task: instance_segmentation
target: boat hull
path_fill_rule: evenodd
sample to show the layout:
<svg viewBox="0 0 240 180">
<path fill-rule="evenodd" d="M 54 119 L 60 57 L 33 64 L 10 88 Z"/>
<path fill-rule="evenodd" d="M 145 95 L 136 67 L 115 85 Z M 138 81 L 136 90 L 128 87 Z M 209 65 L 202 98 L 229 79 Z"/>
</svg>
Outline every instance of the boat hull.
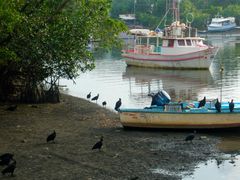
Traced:
<svg viewBox="0 0 240 180">
<path fill-rule="evenodd" d="M 161 112 L 156 112 L 146 111 L 142 112 L 132 111 L 120 111 L 120 120 L 123 126 L 126 127 L 155 128 L 186 129 L 206 129 L 229 128 L 233 128 L 240 127 L 240 112 L 234 113 L 218 113 L 214 112 L 210 113 L 185 113 L 181 112 L 177 113 Z"/>
<path fill-rule="evenodd" d="M 229 24 L 231 25 L 222 26 L 218 27 L 220 26 L 208 26 L 208 32 L 222 32 L 231 30 L 235 29 L 236 25 L 237 24 Z"/>
<path fill-rule="evenodd" d="M 150 67 L 156 68 L 177 69 L 208 69 L 210 66 L 217 51 L 217 48 L 209 48 L 204 50 L 195 52 L 194 53 L 190 53 L 170 55 L 154 54 L 145 54 L 135 53 L 130 51 L 128 52 L 124 52 L 122 55 L 125 59 L 126 64 L 129 66 Z"/>
</svg>

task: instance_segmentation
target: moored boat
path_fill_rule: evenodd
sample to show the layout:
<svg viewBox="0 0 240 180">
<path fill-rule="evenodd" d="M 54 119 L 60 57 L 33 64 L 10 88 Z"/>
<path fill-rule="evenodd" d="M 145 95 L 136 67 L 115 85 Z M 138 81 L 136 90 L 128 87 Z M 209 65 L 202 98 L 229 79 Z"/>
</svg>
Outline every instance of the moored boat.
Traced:
<svg viewBox="0 0 240 180">
<path fill-rule="evenodd" d="M 172 102 L 168 103 L 163 95 L 158 95 L 161 97 L 159 106 L 156 106 L 155 103 L 149 107 L 146 107 L 142 109 L 130 109 L 126 108 L 119 111 L 121 124 L 125 127 L 130 127 L 153 128 L 160 128 L 183 129 L 206 129 L 227 128 L 240 127 L 240 103 L 235 103 L 235 107 L 233 112 L 230 112 L 228 102 L 223 102 L 221 108 L 221 112 L 217 112 L 214 105 L 216 101 L 210 101 L 206 102 L 205 107 L 197 108 L 199 102 Z"/>
<path fill-rule="evenodd" d="M 221 16 L 218 15 L 214 18 L 212 18 L 211 22 L 208 26 L 208 31 L 211 32 L 221 32 L 231 30 L 235 28 L 236 27 L 235 18 L 233 17 L 227 17 L 225 18 Z"/>
<path fill-rule="evenodd" d="M 131 30 L 130 32 L 135 35 L 135 39 L 133 47 L 128 46 L 127 48 L 122 51 L 122 55 L 125 59 L 126 64 L 130 66 L 151 67 L 163 68 L 174 69 L 208 69 L 217 53 L 218 48 L 203 43 L 204 38 L 199 37 L 196 29 L 191 27 L 190 21 L 185 24 L 180 22 L 179 14 L 178 1 L 172 0 L 174 2 L 168 4 L 173 4 L 173 13 L 175 16 L 172 24 L 160 32 L 158 28 L 154 31 L 144 30 L 144 33 L 139 30 Z"/>
</svg>

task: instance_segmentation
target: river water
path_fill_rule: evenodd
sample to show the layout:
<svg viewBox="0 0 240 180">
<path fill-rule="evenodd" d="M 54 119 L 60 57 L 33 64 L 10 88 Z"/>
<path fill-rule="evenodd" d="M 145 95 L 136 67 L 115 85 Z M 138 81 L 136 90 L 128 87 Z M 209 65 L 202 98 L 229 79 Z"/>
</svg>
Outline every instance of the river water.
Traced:
<svg viewBox="0 0 240 180">
<path fill-rule="evenodd" d="M 92 96 L 99 94 L 98 104 L 101 104 L 102 101 L 106 101 L 108 109 L 113 109 L 116 101 L 120 98 L 122 99 L 122 107 L 144 107 L 149 105 L 152 99 L 146 95 L 151 92 L 156 92 L 162 89 L 168 92 L 173 100 L 200 100 L 205 96 L 209 99 L 222 98 L 223 101 L 230 101 L 232 98 L 235 101 L 240 101 L 240 37 L 234 36 L 227 37 L 229 36 L 219 34 L 207 38 L 214 45 L 219 47 L 218 53 L 209 70 L 168 70 L 145 68 L 131 67 L 127 67 L 120 54 L 120 50 L 116 50 L 112 52 L 95 54 L 96 60 L 96 68 L 89 72 L 83 74 L 77 79 L 75 85 L 72 81 L 62 80 L 61 85 L 67 85 L 69 94 L 79 97 L 86 98 L 87 93 L 91 92 Z M 221 78 L 220 67 L 221 65 L 224 69 Z"/>
<path fill-rule="evenodd" d="M 96 68 L 89 72 L 82 74 L 75 82 L 64 80 L 61 81 L 61 85 L 66 85 L 65 92 L 71 95 L 83 98 L 91 91 L 92 96 L 99 94 L 99 98 L 97 102 L 100 106 L 103 101 L 107 101 L 107 108 L 112 111 L 116 102 L 120 97 L 122 100 L 122 107 L 144 107 L 150 105 L 151 99 L 148 95 L 151 92 L 156 92 L 162 89 L 168 92 L 173 100 L 201 100 L 205 95 L 207 99 L 213 99 L 218 98 L 227 101 L 233 100 L 240 102 L 240 34 L 212 34 L 205 37 L 207 41 L 212 44 L 219 47 L 219 51 L 212 64 L 209 70 L 168 70 L 145 68 L 127 67 L 124 61 L 121 57 L 120 50 L 116 50 L 111 52 L 99 53 L 95 53 L 96 63 Z M 239 178 L 238 173 L 240 170 L 240 157 L 236 155 L 233 163 L 224 160 L 220 166 L 214 159 L 198 166 L 193 174 L 183 179 L 189 180 L 190 179 L 198 180 L 203 179 L 208 179 L 205 174 L 213 173 L 212 180 L 225 179 L 237 180 Z M 224 140 L 219 146 L 227 155 L 239 154 L 240 146 L 240 133 L 233 133 L 216 134 Z M 219 70 L 221 66 L 224 68 L 222 75 Z"/>
</svg>

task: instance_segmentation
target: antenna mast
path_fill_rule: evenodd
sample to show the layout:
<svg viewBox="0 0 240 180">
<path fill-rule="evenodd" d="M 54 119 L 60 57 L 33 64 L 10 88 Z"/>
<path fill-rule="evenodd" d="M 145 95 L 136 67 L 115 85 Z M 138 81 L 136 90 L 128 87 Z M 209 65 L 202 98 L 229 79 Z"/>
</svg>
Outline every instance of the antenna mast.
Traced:
<svg viewBox="0 0 240 180">
<path fill-rule="evenodd" d="M 180 1 L 178 0 L 166 0 L 166 9 L 164 17 L 162 19 L 158 25 L 156 29 L 160 26 L 163 21 L 167 16 L 170 10 L 171 13 L 172 11 L 172 18 L 173 18 L 172 22 L 180 21 Z"/>
<path fill-rule="evenodd" d="M 180 5 L 179 0 L 166 0 L 166 13 L 169 9 L 170 11 L 171 9 L 172 13 L 173 22 L 178 21 L 180 21 L 180 14 L 179 10 L 180 11 L 179 9 Z"/>
</svg>

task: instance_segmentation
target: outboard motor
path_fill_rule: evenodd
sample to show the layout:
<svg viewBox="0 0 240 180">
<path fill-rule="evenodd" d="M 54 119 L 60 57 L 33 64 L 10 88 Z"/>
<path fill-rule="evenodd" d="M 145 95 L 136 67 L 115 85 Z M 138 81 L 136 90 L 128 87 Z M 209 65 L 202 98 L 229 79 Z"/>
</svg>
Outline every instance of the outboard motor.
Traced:
<svg viewBox="0 0 240 180">
<path fill-rule="evenodd" d="M 171 99 L 169 95 L 166 91 L 162 90 L 160 91 L 154 95 L 152 95 L 152 99 L 151 106 L 155 105 L 158 106 L 163 106 L 167 104 L 171 101 Z"/>
</svg>

